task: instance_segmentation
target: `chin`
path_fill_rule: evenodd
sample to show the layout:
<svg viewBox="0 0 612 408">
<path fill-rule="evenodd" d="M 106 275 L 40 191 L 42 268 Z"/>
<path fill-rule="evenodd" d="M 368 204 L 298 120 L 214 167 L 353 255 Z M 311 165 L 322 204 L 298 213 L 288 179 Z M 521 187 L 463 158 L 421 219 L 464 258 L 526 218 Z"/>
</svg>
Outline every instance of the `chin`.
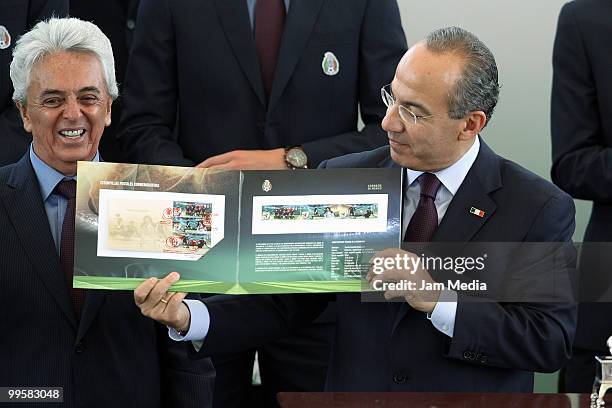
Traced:
<svg viewBox="0 0 612 408">
<path fill-rule="evenodd" d="M 410 165 L 410 160 L 407 160 L 407 158 L 399 152 L 397 151 L 392 147 L 390 149 L 390 155 L 392 160 L 397 164 L 403 167 L 409 167 L 410 169 L 409 163 Z"/>
<path fill-rule="evenodd" d="M 424 165 L 413 157 L 399 154 L 391 149 L 391 159 L 397 164 L 402 167 L 417 171 L 429 171 L 428 167 Z"/>
<path fill-rule="evenodd" d="M 89 161 L 95 157 L 96 151 L 89 148 L 85 149 L 78 149 L 77 151 L 65 152 L 61 155 L 58 155 L 63 162 L 67 163 L 71 162 L 75 163 L 78 161 Z"/>
</svg>

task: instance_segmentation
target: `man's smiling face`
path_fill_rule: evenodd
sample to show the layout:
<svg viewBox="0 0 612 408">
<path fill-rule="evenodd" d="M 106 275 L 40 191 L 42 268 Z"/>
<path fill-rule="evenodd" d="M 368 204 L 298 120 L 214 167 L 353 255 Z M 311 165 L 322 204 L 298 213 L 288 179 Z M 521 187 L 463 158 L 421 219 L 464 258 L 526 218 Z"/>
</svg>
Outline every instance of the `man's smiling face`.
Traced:
<svg viewBox="0 0 612 408">
<path fill-rule="evenodd" d="M 91 160 L 95 156 L 104 128 L 111 124 L 111 111 L 112 99 L 108 94 L 101 64 L 94 54 L 82 52 L 67 52 L 63 51 L 47 55 L 33 66 L 25 105 L 18 104 L 24 124 L 24 128 L 33 135 L 33 145 L 34 151 L 40 159 L 61 173 L 71 175 L 76 174 L 76 162 L 80 160 Z"/>
</svg>

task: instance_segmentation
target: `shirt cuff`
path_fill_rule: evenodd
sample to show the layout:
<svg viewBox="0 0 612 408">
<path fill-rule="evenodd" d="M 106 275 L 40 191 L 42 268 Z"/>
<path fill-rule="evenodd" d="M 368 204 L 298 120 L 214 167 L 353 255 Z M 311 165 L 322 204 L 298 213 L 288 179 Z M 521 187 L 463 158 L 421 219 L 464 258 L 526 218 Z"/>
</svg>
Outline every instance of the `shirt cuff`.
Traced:
<svg viewBox="0 0 612 408">
<path fill-rule="evenodd" d="M 447 289 L 441 291 L 438 301 L 432 313 L 428 314 L 427 318 L 431 321 L 435 328 L 444 334 L 452 338 L 453 337 L 455 320 L 456 319 L 457 303 L 458 296 L 455 290 L 445 290 Z"/>
<path fill-rule="evenodd" d="M 179 341 L 203 341 L 208 333 L 210 324 L 210 315 L 206 306 L 204 303 L 198 300 L 186 299 L 184 301 L 190 312 L 190 327 L 186 334 L 182 336 L 173 328 L 168 327 L 168 335 L 172 340 Z"/>
</svg>

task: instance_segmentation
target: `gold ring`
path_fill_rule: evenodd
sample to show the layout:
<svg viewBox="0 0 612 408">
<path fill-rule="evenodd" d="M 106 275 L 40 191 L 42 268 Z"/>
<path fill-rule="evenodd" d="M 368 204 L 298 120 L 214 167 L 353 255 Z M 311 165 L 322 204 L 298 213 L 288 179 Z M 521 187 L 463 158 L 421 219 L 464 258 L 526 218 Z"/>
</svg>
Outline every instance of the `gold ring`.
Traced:
<svg viewBox="0 0 612 408">
<path fill-rule="evenodd" d="M 162 298 L 160 301 L 161 302 L 165 304 L 169 303 L 168 302 L 168 301 Z"/>
</svg>

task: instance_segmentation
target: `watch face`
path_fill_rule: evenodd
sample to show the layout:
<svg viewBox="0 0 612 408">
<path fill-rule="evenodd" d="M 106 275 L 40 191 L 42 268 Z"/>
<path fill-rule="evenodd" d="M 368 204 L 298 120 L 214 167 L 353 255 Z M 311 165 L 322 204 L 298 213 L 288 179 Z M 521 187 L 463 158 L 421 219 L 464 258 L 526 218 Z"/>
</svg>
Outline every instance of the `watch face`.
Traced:
<svg viewBox="0 0 612 408">
<path fill-rule="evenodd" d="M 286 156 L 287 161 L 293 166 L 301 168 L 307 165 L 307 157 L 303 150 L 298 148 L 288 149 Z"/>
</svg>

